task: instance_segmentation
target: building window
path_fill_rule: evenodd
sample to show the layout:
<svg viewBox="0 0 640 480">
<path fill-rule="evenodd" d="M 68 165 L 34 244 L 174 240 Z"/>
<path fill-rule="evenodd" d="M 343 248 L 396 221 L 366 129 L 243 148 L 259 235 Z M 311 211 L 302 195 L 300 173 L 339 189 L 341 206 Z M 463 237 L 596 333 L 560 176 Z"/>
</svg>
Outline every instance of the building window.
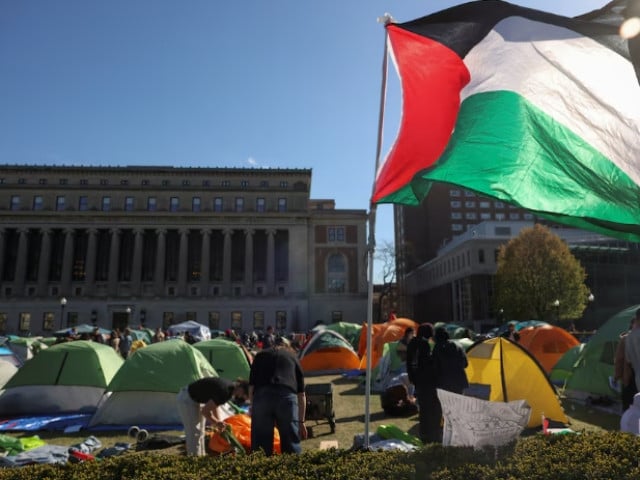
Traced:
<svg viewBox="0 0 640 480">
<path fill-rule="evenodd" d="M 212 330 L 220 330 L 220 313 L 216 311 L 210 311 L 208 317 L 209 328 Z"/>
<path fill-rule="evenodd" d="M 19 210 L 20 206 L 20 196 L 16 195 L 12 195 L 10 201 L 10 207 L 11 211 L 15 211 Z"/>
<path fill-rule="evenodd" d="M 342 226 L 338 227 L 328 227 L 328 241 L 331 242 L 344 242 L 345 240 L 345 228 Z"/>
<path fill-rule="evenodd" d="M 231 313 L 231 329 L 238 331 L 242 330 L 242 312 L 236 311 L 235 311 Z"/>
<path fill-rule="evenodd" d="M 474 201 L 465 201 L 465 207 L 468 208 L 475 208 L 476 204 L 476 202 Z"/>
<path fill-rule="evenodd" d="M 209 187 L 210 185 L 210 180 L 203 180 L 202 182 L 202 186 L 205 187 Z"/>
<path fill-rule="evenodd" d="M 18 184 L 22 185 L 26 184 L 26 179 L 24 178 L 19 178 L 18 180 Z"/>
<path fill-rule="evenodd" d="M 45 312 L 43 315 L 43 330 L 47 331 L 51 331 L 54 330 L 55 326 L 55 316 L 53 312 Z"/>
<path fill-rule="evenodd" d="M 490 202 L 486 201 L 481 201 L 479 204 L 480 208 L 487 209 L 485 208 L 490 208 Z"/>
<path fill-rule="evenodd" d="M 103 197 L 102 198 L 102 211 L 110 211 L 111 209 L 111 197 L 109 196 L 105 196 Z"/>
<path fill-rule="evenodd" d="M 148 197 L 147 202 L 147 210 L 150 211 L 156 211 L 157 209 L 157 198 L 155 197 Z"/>
<path fill-rule="evenodd" d="M 500 221 L 505 220 L 506 217 L 504 213 L 496 213 L 495 215 L 495 219 Z"/>
<path fill-rule="evenodd" d="M 88 197 L 86 196 L 80 196 L 78 202 L 78 210 L 81 211 L 87 211 L 89 207 L 88 202 Z"/>
<path fill-rule="evenodd" d="M 276 311 L 276 330 L 281 331 L 283 331 L 287 329 L 287 312 L 285 311 Z"/>
<path fill-rule="evenodd" d="M 185 186 L 190 186 L 190 180 L 186 179 L 182 181 L 182 185 Z"/>
<path fill-rule="evenodd" d="M 460 212 L 451 212 L 451 219 L 457 220 L 462 219 L 462 213 Z"/>
<path fill-rule="evenodd" d="M 464 191 L 466 197 L 475 197 L 475 193 L 471 191 L 467 190 Z"/>
<path fill-rule="evenodd" d="M 47 180 L 46 178 L 43 178 L 39 179 L 39 184 L 41 185 L 45 185 L 47 184 Z"/>
<path fill-rule="evenodd" d="M 214 212 L 222 212 L 223 210 L 223 198 L 221 197 L 215 197 L 214 199 L 213 208 Z"/>
<path fill-rule="evenodd" d="M 234 286 L 233 289 L 233 296 L 238 297 L 242 295 L 242 291 L 241 287 L 237 286 Z"/>
<path fill-rule="evenodd" d="M 236 197 L 235 200 L 235 211 L 238 212 L 242 212 L 244 209 L 244 198 L 242 197 Z"/>
<path fill-rule="evenodd" d="M 80 179 L 79 182 L 80 185 L 88 185 L 88 179 Z"/>
<path fill-rule="evenodd" d="M 327 291 L 330 293 L 344 293 L 346 289 L 346 272 L 347 274 L 346 262 L 343 256 L 339 254 L 333 254 L 328 258 L 327 267 Z"/>
<path fill-rule="evenodd" d="M 281 181 L 280 184 L 279 184 L 281 188 L 288 188 L 288 182 L 286 181 Z"/>
<path fill-rule="evenodd" d="M 221 182 L 221 186 L 224 187 L 229 187 L 231 186 L 231 182 L 228 180 L 222 180 Z"/>
<path fill-rule="evenodd" d="M 132 196 L 126 196 L 125 199 L 124 210 L 127 211 L 133 211 L 134 209 L 134 197 Z"/>
<path fill-rule="evenodd" d="M 141 180 L 141 186 L 148 186 L 150 183 L 148 179 L 145 179 Z"/>
<path fill-rule="evenodd" d="M 163 319 L 162 326 L 163 324 L 163 329 L 167 329 L 168 328 L 172 325 L 174 324 L 174 313 L 169 311 L 165 311 L 167 312 L 163 312 Z"/>
<path fill-rule="evenodd" d="M 468 212 L 465 214 L 465 218 L 469 220 L 474 220 L 478 217 L 477 216 L 475 212 Z"/>
<path fill-rule="evenodd" d="M 197 312 L 191 311 L 187 311 L 186 314 L 186 321 L 197 321 Z"/>
<path fill-rule="evenodd" d="M 491 215 L 490 213 L 482 212 L 484 213 L 480 213 L 480 219 L 485 220 L 489 220 L 491 219 Z"/>
<path fill-rule="evenodd" d="M 333 323 L 342 322 L 343 320 L 343 312 L 341 311 L 332 311 L 331 314 L 331 322 Z"/>
<path fill-rule="evenodd" d="M 201 211 L 201 198 L 199 197 L 193 197 L 192 200 L 192 211 L 197 213 Z"/>
<path fill-rule="evenodd" d="M 452 224 L 451 227 L 452 231 L 456 232 L 461 231 L 463 230 L 463 226 L 460 224 Z"/>
<path fill-rule="evenodd" d="M 484 250 L 480 249 L 479 251 L 478 249 L 478 261 L 480 264 L 484 264 L 485 260 L 485 255 Z"/>
<path fill-rule="evenodd" d="M 533 214 L 529 213 L 524 213 L 523 216 L 524 219 L 527 220 L 533 220 L 534 216 Z"/>
<path fill-rule="evenodd" d="M 266 202 L 264 197 L 258 197 L 256 200 L 256 211 L 262 213 L 266 211 Z"/>
<path fill-rule="evenodd" d="M 242 180 L 240 183 L 241 188 L 247 188 L 249 185 L 249 181 L 247 180 Z"/>
<path fill-rule="evenodd" d="M 282 213 L 287 212 L 287 198 L 278 198 L 278 212 Z"/>
<path fill-rule="evenodd" d="M 450 190 L 449 193 L 450 197 L 460 197 L 461 193 L 461 191 L 456 189 L 452 189 L 454 190 Z"/>
<path fill-rule="evenodd" d="M 63 211 L 65 208 L 65 197 L 63 196 L 57 196 L 56 199 L 56 211 Z"/>
<path fill-rule="evenodd" d="M 520 218 L 520 214 L 516 213 L 510 213 L 509 215 L 509 219 L 512 220 L 519 220 Z"/>
<path fill-rule="evenodd" d="M 177 212 L 179 209 L 179 197 L 177 197 L 173 196 L 175 197 L 170 197 L 170 211 L 173 212 Z"/>
<path fill-rule="evenodd" d="M 264 312 L 262 311 L 254 311 L 253 314 L 253 329 L 256 330 L 262 330 L 265 328 L 264 321 Z"/>
<path fill-rule="evenodd" d="M 120 185 L 125 186 L 129 185 L 129 181 L 126 179 L 121 179 L 120 184 Z"/>
<path fill-rule="evenodd" d="M 269 182 L 265 180 L 261 180 L 259 184 L 261 188 L 267 188 L 269 186 Z"/>
<path fill-rule="evenodd" d="M 105 186 L 109 183 L 107 179 L 100 179 L 100 182 L 99 182 L 101 186 Z"/>
<path fill-rule="evenodd" d="M 165 179 L 166 180 L 162 180 L 161 184 L 164 188 L 165 187 L 170 185 L 170 181 Z"/>
<path fill-rule="evenodd" d="M 499 201 L 495 201 L 497 202 L 494 202 L 494 208 L 499 209 L 503 209 L 504 207 L 504 203 Z"/>
<path fill-rule="evenodd" d="M 454 208 L 460 208 L 461 206 L 461 202 L 459 201 L 451 201 L 450 204 L 451 207 Z"/>
<path fill-rule="evenodd" d="M 19 330 L 22 332 L 29 332 L 30 330 L 31 314 L 27 312 L 21 312 L 19 315 Z"/>
<path fill-rule="evenodd" d="M 43 197 L 39 195 L 37 195 L 33 197 L 33 210 L 35 211 L 44 209 L 43 208 Z"/>
<path fill-rule="evenodd" d="M 68 179 L 64 178 L 60 179 L 59 180 L 59 184 L 62 185 L 67 185 L 68 183 Z"/>
</svg>

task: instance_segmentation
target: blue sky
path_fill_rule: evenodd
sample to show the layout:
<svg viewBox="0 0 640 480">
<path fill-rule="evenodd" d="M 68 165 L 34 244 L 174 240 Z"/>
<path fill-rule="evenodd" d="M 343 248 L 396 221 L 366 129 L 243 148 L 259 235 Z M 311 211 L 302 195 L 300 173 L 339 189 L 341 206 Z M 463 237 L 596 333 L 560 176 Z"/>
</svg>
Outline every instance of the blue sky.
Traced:
<svg viewBox="0 0 640 480">
<path fill-rule="evenodd" d="M 377 18 L 388 12 L 398 21 L 407 21 L 462 2 L 439 0 L 191 0 L 187 2 L 156 0 L 29 0 L 4 0 L 0 19 L 0 162 L 6 164 L 71 165 L 169 165 L 199 167 L 252 167 L 313 168 L 312 198 L 335 198 L 337 208 L 368 209 L 374 175 L 384 31 Z M 604 6 L 605 0 L 538 0 L 513 3 L 572 16 Z M 395 136 L 401 103 L 394 71 L 390 71 L 384 142 L 386 152 Z M 378 244 L 393 240 L 392 206 L 379 206 L 376 233 Z"/>
</svg>

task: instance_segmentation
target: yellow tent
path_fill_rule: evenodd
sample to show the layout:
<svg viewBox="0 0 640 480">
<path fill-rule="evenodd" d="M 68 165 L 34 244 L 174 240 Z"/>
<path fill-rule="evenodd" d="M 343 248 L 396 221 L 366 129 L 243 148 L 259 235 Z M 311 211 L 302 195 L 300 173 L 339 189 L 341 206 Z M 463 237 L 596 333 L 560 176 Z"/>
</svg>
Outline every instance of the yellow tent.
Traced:
<svg viewBox="0 0 640 480">
<path fill-rule="evenodd" d="M 470 385 L 490 386 L 490 394 L 488 400 L 504 402 L 518 400 L 526 400 L 532 410 L 528 427 L 541 426 L 542 413 L 549 419 L 566 424 L 569 421 L 560 404 L 555 390 L 541 366 L 523 347 L 504 338 L 498 337 L 475 344 L 467 351 L 467 355 L 469 364 L 466 371 Z"/>
</svg>

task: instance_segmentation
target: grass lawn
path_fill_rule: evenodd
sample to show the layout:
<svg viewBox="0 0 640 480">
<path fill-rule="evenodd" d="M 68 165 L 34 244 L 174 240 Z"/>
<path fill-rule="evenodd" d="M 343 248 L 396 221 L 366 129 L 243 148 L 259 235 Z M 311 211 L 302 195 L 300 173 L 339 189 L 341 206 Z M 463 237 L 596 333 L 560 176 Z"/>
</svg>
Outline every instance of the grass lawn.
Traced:
<svg viewBox="0 0 640 480">
<path fill-rule="evenodd" d="M 313 437 L 303 441 L 303 451 L 319 449 L 323 441 L 337 442 L 338 448 L 347 449 L 352 447 L 354 436 L 364 433 L 364 421 L 365 399 L 362 377 L 343 377 L 334 375 L 330 376 L 307 377 L 307 384 L 320 384 L 333 383 L 332 401 L 336 420 L 335 433 L 332 433 L 328 420 L 307 421 L 313 432 Z M 603 412 L 593 407 L 567 401 L 563 401 L 563 406 L 571 421 L 570 427 L 576 431 L 613 431 L 619 429 L 619 415 Z M 131 438 L 127 437 L 126 431 L 83 431 L 67 434 L 59 432 L 7 432 L 13 436 L 32 436 L 36 434 L 50 445 L 70 445 L 81 442 L 91 435 L 97 437 L 104 447 L 109 447 L 118 442 L 132 442 Z M 379 425 L 394 425 L 404 431 L 416 436 L 418 432 L 418 415 L 407 417 L 390 417 L 385 415 L 381 408 L 378 394 L 373 393 L 370 398 L 370 432 L 375 432 Z M 182 453 L 184 449 L 172 447 L 171 452 Z M 166 434 L 181 435 L 180 431 L 171 431 Z M 158 452 L 168 453 L 166 449 Z"/>
</svg>

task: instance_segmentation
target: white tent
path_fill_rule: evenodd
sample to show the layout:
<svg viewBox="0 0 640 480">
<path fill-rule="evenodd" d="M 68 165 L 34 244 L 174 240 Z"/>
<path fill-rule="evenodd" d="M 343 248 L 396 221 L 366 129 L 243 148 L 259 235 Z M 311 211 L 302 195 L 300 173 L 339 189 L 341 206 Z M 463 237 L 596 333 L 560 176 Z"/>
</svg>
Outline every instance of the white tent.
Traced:
<svg viewBox="0 0 640 480">
<path fill-rule="evenodd" d="M 167 329 L 169 336 L 175 336 L 183 334 L 184 332 L 188 332 L 198 341 L 207 340 L 211 339 L 211 332 L 209 327 L 201 324 L 195 321 L 187 321 L 178 324 L 172 325 Z"/>
</svg>

